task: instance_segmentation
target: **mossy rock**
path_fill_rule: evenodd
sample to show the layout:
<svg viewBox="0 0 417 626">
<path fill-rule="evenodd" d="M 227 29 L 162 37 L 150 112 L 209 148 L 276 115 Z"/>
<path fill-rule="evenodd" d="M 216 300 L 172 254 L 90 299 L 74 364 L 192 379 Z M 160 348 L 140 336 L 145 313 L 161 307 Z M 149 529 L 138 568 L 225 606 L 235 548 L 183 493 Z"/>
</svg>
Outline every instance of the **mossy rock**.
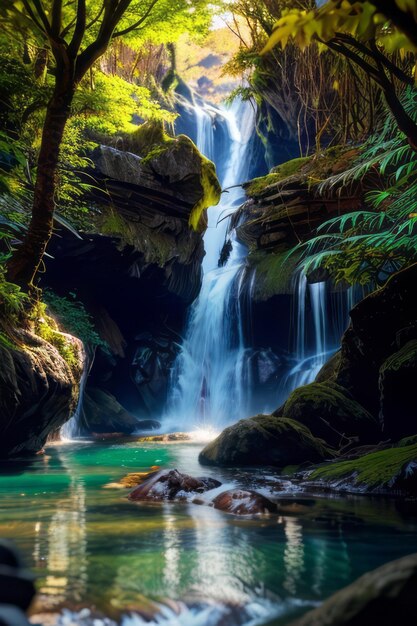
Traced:
<svg viewBox="0 0 417 626">
<path fill-rule="evenodd" d="M 284 406 L 283 416 L 301 423 L 310 429 L 314 436 L 322 438 L 330 445 L 336 447 L 347 443 L 348 439 L 353 439 L 360 443 L 371 443 L 378 440 L 380 434 L 378 420 L 375 418 L 350 396 L 349 392 L 339 385 L 331 382 L 325 383 L 313 383 L 299 388 L 292 392 Z"/>
<path fill-rule="evenodd" d="M 410 340 L 403 347 L 385 360 L 379 371 L 379 381 L 381 416 L 383 423 L 383 429 L 386 436 L 395 439 L 411 435 L 417 431 L 417 403 L 415 385 L 417 377 L 417 340 Z"/>
<path fill-rule="evenodd" d="M 399 493 L 413 495 L 417 495 L 417 443 L 399 446 L 371 453 L 356 459 L 345 461 L 335 461 L 313 471 L 308 477 L 309 481 L 318 482 L 340 491 L 371 493 Z"/>
<path fill-rule="evenodd" d="M 417 577 L 417 554 L 412 554 L 386 564 L 360 577 L 350 585 L 342 589 L 333 595 L 322 604 L 295 621 L 289 626 L 393 626 L 397 624 L 403 626 L 414 626 L 417 622 L 417 601 L 416 597 Z"/>
<path fill-rule="evenodd" d="M 254 289 L 253 297 L 255 301 L 266 301 L 276 295 L 294 294 L 294 274 L 302 255 L 294 253 L 290 255 L 288 249 L 278 251 L 268 252 L 261 250 L 255 250 L 248 255 L 247 262 L 250 269 L 256 272 L 256 278 Z"/>
<path fill-rule="evenodd" d="M 266 188 L 283 180 L 301 172 L 306 164 L 311 160 L 311 157 L 299 157 L 283 163 L 273 168 L 270 173 L 264 176 L 253 179 L 245 188 L 246 193 L 250 198 L 261 194 Z"/>
<path fill-rule="evenodd" d="M 320 370 L 316 377 L 315 382 L 319 383 L 328 382 L 335 382 L 337 377 L 338 372 L 341 364 L 341 354 L 340 349 L 326 362 Z"/>
<path fill-rule="evenodd" d="M 242 420 L 227 428 L 213 441 L 208 444 L 200 454 L 199 459 L 202 464 L 209 465 L 232 466 L 269 466 L 284 467 L 288 465 L 319 462 L 332 457 L 333 453 L 322 441 L 314 437 L 306 427 L 290 419 L 278 418 L 268 415 L 259 415 L 251 418 Z"/>
</svg>

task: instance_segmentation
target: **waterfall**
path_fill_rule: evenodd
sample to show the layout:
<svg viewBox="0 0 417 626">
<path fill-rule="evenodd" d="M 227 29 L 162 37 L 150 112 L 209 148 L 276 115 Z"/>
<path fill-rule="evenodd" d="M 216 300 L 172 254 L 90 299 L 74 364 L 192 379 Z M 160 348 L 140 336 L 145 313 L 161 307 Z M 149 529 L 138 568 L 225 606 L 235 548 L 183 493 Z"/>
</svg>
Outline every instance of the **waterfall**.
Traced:
<svg viewBox="0 0 417 626">
<path fill-rule="evenodd" d="M 279 395 L 281 402 L 297 387 L 313 382 L 320 370 L 332 355 L 339 349 L 341 338 L 349 323 L 349 312 L 357 302 L 364 297 L 363 289 L 357 285 L 342 291 L 335 291 L 331 289 L 331 283 L 325 281 L 309 283 L 302 270 L 296 274 L 294 281 L 295 316 L 294 361 L 292 366 L 281 382 Z"/>
<path fill-rule="evenodd" d="M 85 391 L 89 374 L 90 374 L 94 359 L 94 353 L 91 349 L 87 348 L 85 352 L 84 366 L 79 387 L 79 393 L 77 405 L 75 412 L 68 421 L 64 423 L 60 429 L 60 438 L 64 441 L 69 441 L 80 436 L 81 434 L 81 420 L 83 416 L 83 411 Z"/>
<path fill-rule="evenodd" d="M 208 227 L 204 236 L 205 256 L 203 263 L 203 279 L 201 291 L 190 311 L 184 340 L 173 368 L 167 412 L 164 422 L 177 428 L 210 427 L 222 426 L 249 414 L 249 368 L 244 339 L 241 299 L 246 248 L 236 240 L 234 232 L 230 233 L 229 257 L 220 268 L 219 259 L 228 234 L 229 217 L 242 203 L 244 195 L 239 183 L 246 181 L 250 175 L 250 150 L 255 121 L 255 112 L 251 104 L 235 101 L 231 108 L 194 105 L 198 147 L 207 157 L 215 160 L 220 181 L 225 192 L 219 205 L 208 210 Z M 223 154 L 216 158 L 216 136 L 214 130 L 214 117 L 222 118 L 226 131 L 226 143 Z"/>
</svg>

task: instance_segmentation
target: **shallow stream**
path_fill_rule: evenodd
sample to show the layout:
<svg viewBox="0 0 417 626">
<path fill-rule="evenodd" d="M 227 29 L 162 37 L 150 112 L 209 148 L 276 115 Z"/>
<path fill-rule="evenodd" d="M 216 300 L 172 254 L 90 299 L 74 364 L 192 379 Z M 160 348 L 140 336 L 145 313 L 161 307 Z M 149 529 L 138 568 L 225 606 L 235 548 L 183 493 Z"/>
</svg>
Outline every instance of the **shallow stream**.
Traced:
<svg viewBox="0 0 417 626">
<path fill-rule="evenodd" d="M 125 617 L 130 610 L 149 617 L 154 615 L 159 602 L 166 606 L 164 621 L 170 624 L 229 625 L 263 623 L 278 616 L 280 625 L 287 623 L 297 614 L 308 609 L 365 572 L 393 559 L 417 550 L 417 517 L 408 502 L 360 497 L 305 497 L 293 490 L 279 491 L 279 484 L 272 472 L 208 469 L 198 464 L 198 453 L 203 445 L 196 443 L 157 444 L 153 443 L 79 442 L 47 447 L 46 454 L 27 462 L 19 461 L 2 465 L 0 476 L 0 536 L 14 539 L 38 577 L 39 605 L 42 609 L 59 612 L 65 607 L 77 612 L 87 606 L 127 626 L 143 623 L 139 617 Z M 239 518 L 204 505 L 190 504 L 140 504 L 127 501 L 128 490 L 110 486 L 130 472 L 148 471 L 154 466 L 174 468 L 195 475 L 213 475 L 227 487 L 231 484 L 254 488 L 279 500 L 281 513 L 268 517 Z"/>
</svg>

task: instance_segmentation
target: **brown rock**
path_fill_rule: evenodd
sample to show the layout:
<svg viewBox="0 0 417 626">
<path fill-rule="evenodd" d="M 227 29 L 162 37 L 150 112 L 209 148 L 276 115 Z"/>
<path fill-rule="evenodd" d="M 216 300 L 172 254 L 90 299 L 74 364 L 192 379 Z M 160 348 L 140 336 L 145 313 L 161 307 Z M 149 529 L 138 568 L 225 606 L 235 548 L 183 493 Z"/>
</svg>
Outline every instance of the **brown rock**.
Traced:
<svg viewBox="0 0 417 626">
<path fill-rule="evenodd" d="M 148 479 L 131 492 L 129 495 L 130 500 L 138 501 L 151 500 L 149 501 L 182 500 L 187 499 L 187 494 L 200 494 L 220 486 L 220 482 L 214 479 L 206 477 L 202 478 L 196 478 L 189 475 L 180 473 L 175 469 L 171 470 L 164 470 L 151 474 Z"/>
<path fill-rule="evenodd" d="M 257 492 L 246 490 L 237 489 L 235 490 L 229 490 L 221 493 L 213 500 L 214 508 L 230 513 L 238 515 L 248 515 L 272 513 L 277 511 L 277 505 Z"/>
</svg>

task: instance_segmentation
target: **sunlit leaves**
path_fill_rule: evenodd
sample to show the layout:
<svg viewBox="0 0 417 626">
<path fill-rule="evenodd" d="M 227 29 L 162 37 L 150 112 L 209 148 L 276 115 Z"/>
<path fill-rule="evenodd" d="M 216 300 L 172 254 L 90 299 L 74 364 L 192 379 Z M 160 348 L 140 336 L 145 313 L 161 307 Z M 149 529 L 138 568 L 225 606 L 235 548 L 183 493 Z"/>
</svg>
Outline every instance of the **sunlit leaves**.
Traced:
<svg viewBox="0 0 417 626">
<path fill-rule="evenodd" d="M 319 43 L 328 42 L 340 33 L 348 34 L 364 42 L 374 39 L 389 52 L 401 51 L 402 54 L 416 51 L 415 47 L 405 35 L 389 24 L 383 14 L 370 2 L 355 2 L 347 0 L 330 0 L 318 9 L 309 11 L 294 9 L 283 11 L 282 16 L 276 23 L 268 42 L 263 50 L 263 53 L 269 52 L 277 45 L 286 46 L 290 40 L 295 42 L 302 50 L 314 42 Z M 411 12 L 413 16 L 417 8 L 415 2 L 397 0 L 397 4 L 402 10 Z"/>
</svg>

